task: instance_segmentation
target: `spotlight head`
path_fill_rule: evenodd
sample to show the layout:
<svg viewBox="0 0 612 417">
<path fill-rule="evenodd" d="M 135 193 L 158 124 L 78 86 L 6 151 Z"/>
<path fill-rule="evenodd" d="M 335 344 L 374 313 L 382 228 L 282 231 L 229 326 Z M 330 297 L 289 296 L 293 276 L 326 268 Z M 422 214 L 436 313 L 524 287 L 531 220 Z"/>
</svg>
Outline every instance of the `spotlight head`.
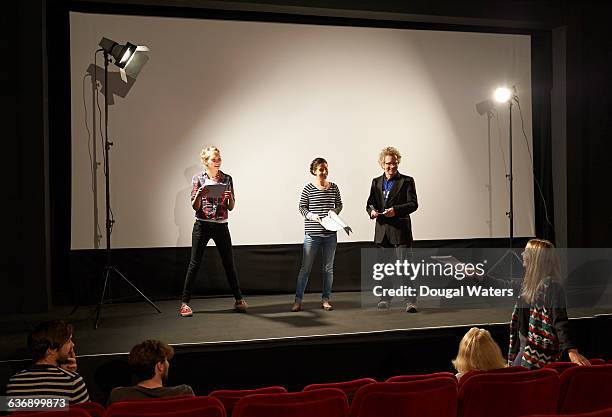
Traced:
<svg viewBox="0 0 612 417">
<path fill-rule="evenodd" d="M 136 49 L 136 45 L 130 44 L 132 43 L 127 42 L 126 45 L 121 45 L 119 51 L 114 55 L 116 60 L 116 65 L 120 68 L 125 68 L 134 56 Z M 118 60 L 116 59 L 117 55 L 118 56 L 122 57 Z M 116 46 L 114 49 L 118 49 Z"/>
<path fill-rule="evenodd" d="M 144 65 L 148 60 L 148 56 L 142 52 L 150 50 L 145 46 L 137 46 L 129 42 L 124 45 L 119 44 L 116 42 L 107 38 L 103 37 L 98 45 L 107 53 L 114 58 L 114 64 L 121 69 L 122 78 L 127 74 L 136 79 L 136 77 Z"/>
<path fill-rule="evenodd" d="M 494 100 L 499 103 L 505 103 L 509 101 L 512 97 L 512 93 L 513 94 L 511 89 L 507 87 L 500 87 L 495 90 L 494 95 Z"/>
</svg>

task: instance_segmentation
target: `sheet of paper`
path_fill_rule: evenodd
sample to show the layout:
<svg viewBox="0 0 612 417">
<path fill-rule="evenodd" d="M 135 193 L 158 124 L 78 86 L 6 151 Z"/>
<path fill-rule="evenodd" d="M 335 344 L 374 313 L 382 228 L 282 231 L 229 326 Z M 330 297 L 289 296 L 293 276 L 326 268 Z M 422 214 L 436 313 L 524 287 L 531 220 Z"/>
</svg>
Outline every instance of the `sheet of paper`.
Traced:
<svg viewBox="0 0 612 417">
<path fill-rule="evenodd" d="M 352 230 L 335 212 L 330 210 L 327 216 L 321 219 L 321 225 L 326 229 L 331 231 L 335 231 L 344 230 L 348 235 Z"/>
<path fill-rule="evenodd" d="M 228 190 L 228 186 L 223 184 L 212 184 L 208 185 L 204 186 L 203 196 L 207 198 L 221 198 L 226 190 Z"/>
<path fill-rule="evenodd" d="M 344 229 L 344 227 L 338 223 L 329 216 L 325 216 L 327 217 L 322 218 L 320 224 L 326 229 L 332 231 L 338 231 Z"/>
<path fill-rule="evenodd" d="M 336 212 L 330 210 L 328 213 L 328 216 L 337 223 L 342 226 L 342 228 L 349 226 L 335 213 Z"/>
</svg>

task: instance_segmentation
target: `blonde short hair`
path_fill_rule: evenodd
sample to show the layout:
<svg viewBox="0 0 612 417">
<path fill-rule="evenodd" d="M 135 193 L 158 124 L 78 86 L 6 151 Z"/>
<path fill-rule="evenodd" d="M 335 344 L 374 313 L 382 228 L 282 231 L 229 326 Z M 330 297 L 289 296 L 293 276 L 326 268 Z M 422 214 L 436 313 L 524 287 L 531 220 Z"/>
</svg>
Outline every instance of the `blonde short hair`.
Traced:
<svg viewBox="0 0 612 417">
<path fill-rule="evenodd" d="M 525 301 L 531 304 L 535 301 L 536 296 L 540 286 L 544 278 L 549 277 L 554 281 L 560 281 L 560 269 L 559 260 L 555 251 L 555 247 L 550 241 L 542 239 L 530 239 L 526 245 L 525 250 L 528 260 L 521 289 L 521 295 Z"/>
<path fill-rule="evenodd" d="M 215 154 L 216 154 L 220 155 L 220 151 L 217 147 L 213 146 L 208 146 L 204 148 L 203 148 L 200 154 L 200 159 L 203 166 L 206 166 L 206 164 L 211 157 Z"/>
<path fill-rule="evenodd" d="M 488 330 L 473 327 L 465 334 L 460 343 L 457 357 L 451 362 L 456 370 L 461 373 L 477 370 L 487 371 L 506 367 L 507 363 L 502 354 L 499 346 L 493 339 Z"/>
<path fill-rule="evenodd" d="M 378 161 L 381 166 L 383 166 L 384 161 L 385 157 L 389 155 L 395 157 L 397 161 L 397 164 L 399 164 L 401 160 L 401 155 L 399 151 L 394 147 L 387 147 L 383 148 L 379 155 L 379 157 Z"/>
</svg>

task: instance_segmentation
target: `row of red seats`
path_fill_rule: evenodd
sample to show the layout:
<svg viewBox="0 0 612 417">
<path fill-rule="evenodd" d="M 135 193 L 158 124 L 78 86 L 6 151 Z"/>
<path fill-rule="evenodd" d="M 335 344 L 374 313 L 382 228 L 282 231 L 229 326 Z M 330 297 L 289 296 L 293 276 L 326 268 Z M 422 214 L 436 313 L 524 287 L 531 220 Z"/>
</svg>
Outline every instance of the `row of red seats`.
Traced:
<svg viewBox="0 0 612 417">
<path fill-rule="evenodd" d="M 134 417 L 139 414 L 154 417 L 193 417 L 197 416 L 208 417 L 278 417 L 282 416 L 309 417 L 370 417 L 389 416 L 408 417 L 416 414 L 420 416 L 461 417 L 483 417 L 487 416 L 516 417 L 531 414 L 564 414 L 588 412 L 612 407 L 612 364 L 589 367 L 572 367 L 559 373 L 551 369 L 529 371 L 522 367 L 513 367 L 487 372 L 476 371 L 465 374 L 458 384 L 454 374 L 443 372 L 434 374 L 399 376 L 380 383 L 368 378 L 340 383 L 308 385 L 301 393 L 287 393 L 284 387 L 271 387 L 254 390 L 222 390 L 212 392 L 209 397 L 194 397 L 124 402 L 113 404 L 106 410 L 94 403 L 71 408 L 75 416 L 90 417 Z M 36 417 L 56 417 L 50 414 L 37 413 Z M 88 409 L 89 413 L 82 414 L 84 408 Z M 69 416 L 64 412 L 63 417 Z"/>
<path fill-rule="evenodd" d="M 578 364 L 571 362 L 555 362 L 544 365 L 545 368 L 549 368 L 554 369 L 561 373 L 565 370 L 570 368 L 579 366 Z M 589 360 L 591 365 L 601 365 L 606 363 L 604 359 L 594 358 Z M 612 364 L 612 359 L 608 363 Z"/>
</svg>

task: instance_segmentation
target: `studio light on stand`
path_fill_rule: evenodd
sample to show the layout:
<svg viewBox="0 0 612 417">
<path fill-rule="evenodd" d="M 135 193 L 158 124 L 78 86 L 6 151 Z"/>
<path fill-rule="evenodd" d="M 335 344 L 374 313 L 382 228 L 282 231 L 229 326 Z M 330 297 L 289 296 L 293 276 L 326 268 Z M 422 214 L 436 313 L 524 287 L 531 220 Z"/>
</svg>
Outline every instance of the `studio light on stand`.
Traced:
<svg viewBox="0 0 612 417">
<path fill-rule="evenodd" d="M 100 42 L 99 45 L 105 56 L 105 67 L 108 63 L 109 56 L 113 58 L 114 63 L 120 70 L 121 77 L 124 82 L 127 82 L 127 75 L 135 79 L 138 75 L 143 67 L 149 59 L 146 53 L 150 49 L 146 46 L 137 46 L 129 42 L 124 45 L 118 44 L 118 43 L 107 38 L 103 37 Z"/>
<path fill-rule="evenodd" d="M 514 230 L 514 216 L 513 193 L 513 137 L 512 114 L 513 103 L 517 98 L 515 86 L 511 88 L 505 87 L 500 87 L 495 90 L 493 96 L 494 101 L 501 105 L 508 103 L 509 115 L 508 148 L 509 150 L 509 170 L 506 175 L 509 185 L 509 209 L 506 215 L 509 220 L 509 248 L 506 252 L 489 270 L 492 271 L 506 260 L 510 256 L 509 278 L 512 278 L 513 266 L 514 261 L 518 260 L 519 265 L 522 265 L 522 261 L 518 254 L 513 250 Z"/>
<path fill-rule="evenodd" d="M 509 99 L 513 98 L 513 93 L 511 89 L 507 87 L 498 87 L 494 92 L 493 97 L 496 102 L 501 104 L 505 103 L 509 103 L 511 109 L 512 104 L 512 100 Z"/>
<path fill-rule="evenodd" d="M 113 273 L 130 286 L 154 308 L 158 313 L 162 313 L 157 306 L 132 283 L 112 262 L 111 235 L 114 223 L 110 207 L 110 171 L 109 150 L 113 145 L 108 136 L 108 109 L 109 105 L 108 84 L 108 66 L 112 62 L 119 68 L 122 80 L 127 83 L 127 76 L 135 79 L 148 59 L 146 53 L 150 50 L 145 46 L 137 46 L 128 42 L 124 46 L 103 36 L 99 44 L 101 48 L 97 52 L 102 52 L 104 57 L 104 83 L 103 92 L 105 100 L 104 111 L 104 156 L 105 194 L 106 218 L 106 260 L 103 274 L 104 278 L 103 290 L 96 311 L 96 317 L 94 327 L 98 328 L 101 311 L 104 304 L 109 301 L 105 298 L 110 279 Z"/>
</svg>

